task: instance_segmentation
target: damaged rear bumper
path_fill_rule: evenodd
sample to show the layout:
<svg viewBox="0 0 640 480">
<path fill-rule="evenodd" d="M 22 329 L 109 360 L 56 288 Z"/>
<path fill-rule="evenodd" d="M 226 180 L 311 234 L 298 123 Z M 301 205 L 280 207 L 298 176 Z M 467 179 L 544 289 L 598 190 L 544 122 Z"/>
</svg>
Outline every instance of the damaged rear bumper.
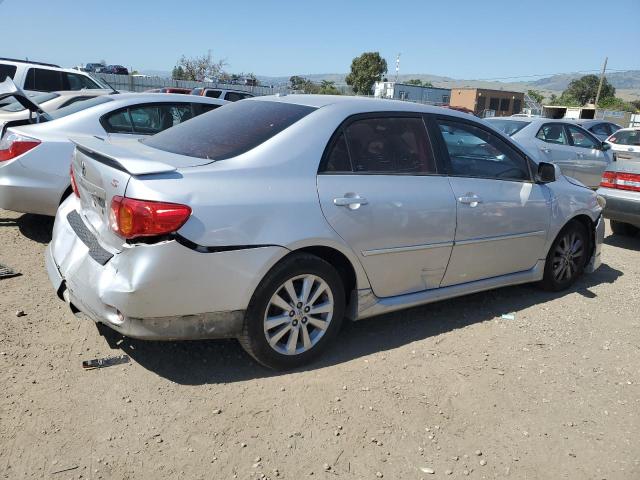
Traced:
<svg viewBox="0 0 640 480">
<path fill-rule="evenodd" d="M 47 248 L 45 262 L 50 280 L 58 295 L 91 320 L 105 325 L 128 337 L 152 340 L 175 340 L 229 338 L 236 337 L 241 333 L 246 308 L 255 289 L 262 276 L 287 250 L 281 247 L 270 247 L 215 253 L 200 253 L 172 241 L 151 245 L 132 246 L 114 254 L 103 265 L 90 255 L 90 249 L 76 233 L 68 221 L 72 201 L 64 202 L 57 215 L 52 241 Z"/>
</svg>

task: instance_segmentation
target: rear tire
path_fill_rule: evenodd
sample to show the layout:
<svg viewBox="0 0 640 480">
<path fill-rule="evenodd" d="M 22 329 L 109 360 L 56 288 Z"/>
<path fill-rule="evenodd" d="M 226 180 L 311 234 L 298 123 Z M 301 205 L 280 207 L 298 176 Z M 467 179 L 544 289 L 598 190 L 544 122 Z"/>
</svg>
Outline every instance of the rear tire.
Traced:
<svg viewBox="0 0 640 480">
<path fill-rule="evenodd" d="M 345 305 L 345 294 L 343 282 L 337 271 L 331 264 L 316 256 L 304 253 L 296 253 L 287 257 L 271 269 L 257 288 L 246 312 L 243 331 L 239 339 L 240 344 L 253 358 L 266 367 L 281 370 L 296 368 L 310 362 L 323 352 L 339 332 L 343 320 Z"/>
<path fill-rule="evenodd" d="M 610 220 L 610 223 L 613 234 L 617 235 L 632 236 L 636 235 L 640 229 L 631 224 L 612 220 Z"/>
<path fill-rule="evenodd" d="M 583 224 L 575 220 L 568 223 L 560 232 L 552 244 L 546 259 L 544 276 L 540 286 L 544 289 L 550 291 L 560 291 L 569 288 L 582 274 L 589 257 L 590 249 L 590 242 L 587 230 Z"/>
</svg>

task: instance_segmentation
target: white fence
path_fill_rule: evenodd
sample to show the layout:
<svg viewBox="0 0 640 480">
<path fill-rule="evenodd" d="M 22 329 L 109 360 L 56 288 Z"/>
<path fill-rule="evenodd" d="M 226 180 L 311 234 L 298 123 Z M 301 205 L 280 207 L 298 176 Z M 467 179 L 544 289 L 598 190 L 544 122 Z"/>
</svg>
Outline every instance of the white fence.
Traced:
<svg viewBox="0 0 640 480">
<path fill-rule="evenodd" d="M 203 82 L 180 80 L 175 80 L 167 78 L 126 75 L 122 75 L 95 73 L 93 75 L 108 82 L 111 86 L 117 90 L 125 90 L 135 92 L 141 92 L 151 89 L 167 87 L 176 87 L 192 89 L 198 87 L 222 88 L 235 90 L 246 91 L 258 96 L 280 93 L 287 93 L 288 89 L 287 86 L 272 87 L 270 86 L 252 86 L 232 84 L 227 84 L 211 82 Z"/>
</svg>

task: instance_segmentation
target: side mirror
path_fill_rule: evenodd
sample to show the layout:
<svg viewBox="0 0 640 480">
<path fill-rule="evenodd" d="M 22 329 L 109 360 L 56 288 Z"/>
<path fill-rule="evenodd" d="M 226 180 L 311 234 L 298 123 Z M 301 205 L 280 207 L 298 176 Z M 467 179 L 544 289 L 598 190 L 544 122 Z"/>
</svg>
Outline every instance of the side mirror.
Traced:
<svg viewBox="0 0 640 480">
<path fill-rule="evenodd" d="M 556 176 L 555 165 L 550 163 L 544 162 L 539 162 L 536 177 L 537 182 L 542 183 L 550 183 L 556 181 Z"/>
<path fill-rule="evenodd" d="M 605 141 L 604 140 L 601 144 L 601 149 L 602 151 L 606 151 L 610 149 L 611 149 L 611 145 Z"/>
</svg>

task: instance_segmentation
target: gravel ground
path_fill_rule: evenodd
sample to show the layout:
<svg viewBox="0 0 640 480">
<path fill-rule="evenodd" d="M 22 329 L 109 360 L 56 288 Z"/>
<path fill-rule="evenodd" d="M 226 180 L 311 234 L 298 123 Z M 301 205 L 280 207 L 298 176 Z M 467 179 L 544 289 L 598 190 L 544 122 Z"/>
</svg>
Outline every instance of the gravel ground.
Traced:
<svg viewBox="0 0 640 480">
<path fill-rule="evenodd" d="M 301 478 L 410 479 L 452 478 L 581 479 L 640 479 L 640 238 L 606 237 L 603 253 L 604 264 L 595 274 L 583 277 L 571 291 L 553 295 L 528 286 L 506 288 L 346 325 L 337 343 L 318 364 L 282 375 L 256 365 L 234 341 L 156 343 L 126 340 L 112 350 L 91 322 L 77 319 L 52 291 L 43 266 L 43 252 L 50 235 L 51 219 L 0 211 L 0 262 L 15 268 L 22 275 L 0 281 L 0 369 L 2 392 L 0 399 L 0 478 L 205 479 Z M 82 370 L 81 361 L 124 353 L 131 357 L 131 363 L 93 370 Z"/>
</svg>

